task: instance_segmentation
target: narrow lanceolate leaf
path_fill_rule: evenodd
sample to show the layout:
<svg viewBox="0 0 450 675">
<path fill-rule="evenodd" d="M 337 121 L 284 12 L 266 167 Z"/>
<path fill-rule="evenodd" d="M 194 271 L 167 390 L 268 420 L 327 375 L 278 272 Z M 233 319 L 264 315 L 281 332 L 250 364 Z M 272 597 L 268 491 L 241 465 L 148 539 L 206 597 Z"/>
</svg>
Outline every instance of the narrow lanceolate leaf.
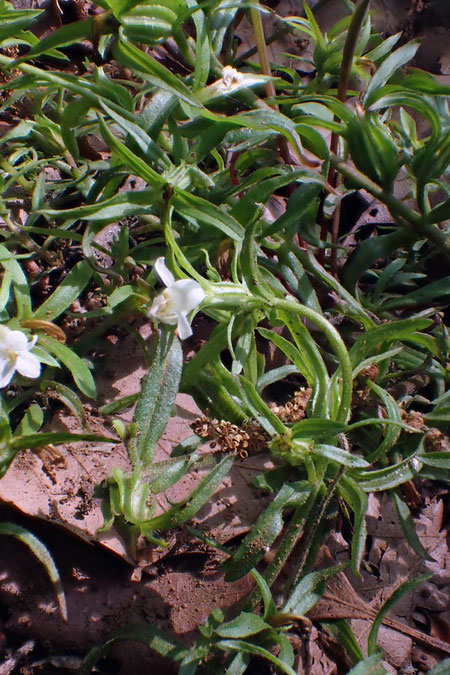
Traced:
<svg viewBox="0 0 450 675">
<path fill-rule="evenodd" d="M 394 446 L 400 435 L 402 422 L 401 411 L 395 399 L 383 388 L 373 382 L 369 381 L 368 385 L 373 392 L 381 399 L 385 407 L 388 419 L 399 424 L 397 425 L 387 425 L 385 431 L 384 437 L 379 446 L 366 457 L 372 463 L 380 458 L 384 459 L 386 455 Z"/>
<path fill-rule="evenodd" d="M 406 503 L 402 498 L 399 490 L 391 490 L 389 494 L 395 507 L 402 529 L 409 544 L 414 551 L 422 558 L 426 560 L 434 561 L 434 560 L 423 546 L 417 534 L 411 514 L 411 513 Z"/>
<path fill-rule="evenodd" d="M 32 434 L 38 431 L 42 425 L 44 416 L 42 408 L 37 404 L 31 404 L 13 433 L 16 436 Z"/>
<path fill-rule="evenodd" d="M 420 461 L 425 465 L 442 469 L 450 470 L 450 453 L 445 451 L 439 452 L 432 452 L 424 453 L 419 455 Z"/>
<path fill-rule="evenodd" d="M 145 525 L 146 529 L 150 531 L 155 530 L 168 530 L 180 526 L 189 520 L 204 506 L 217 490 L 222 481 L 229 472 L 235 459 L 232 455 L 228 455 L 219 462 L 199 484 L 185 500 L 176 504 L 170 509 L 164 513 L 148 521 Z"/>
<path fill-rule="evenodd" d="M 317 442 L 326 440 L 346 431 L 348 428 L 346 424 L 332 420 L 319 418 L 312 418 L 308 419 L 304 419 L 296 423 L 292 427 L 292 439 L 312 439 Z"/>
<path fill-rule="evenodd" d="M 395 51 L 388 56 L 377 71 L 371 80 L 367 88 L 364 99 L 364 103 L 366 107 L 370 106 L 371 100 L 376 91 L 384 86 L 393 74 L 401 67 L 410 61 L 415 55 L 420 45 L 420 41 L 414 40 Z"/>
<path fill-rule="evenodd" d="M 409 306 L 430 306 L 447 302 L 450 295 L 450 277 L 446 276 L 421 288 L 406 294 L 403 293 L 400 297 L 389 299 L 383 303 L 383 310 L 405 309 Z M 450 217 L 450 208 L 448 214 Z"/>
<path fill-rule="evenodd" d="M 310 573 L 303 577 L 290 594 L 282 610 L 283 613 L 294 613 L 300 615 L 305 615 L 317 602 L 324 593 L 326 582 L 331 578 L 344 570 L 347 564 L 340 564 L 333 567 Z"/>
<path fill-rule="evenodd" d="M 189 653 L 188 649 L 171 635 L 161 630 L 149 623 L 139 623 L 125 626 L 115 631 L 111 637 L 102 645 L 93 647 L 87 655 L 82 663 L 79 671 L 80 675 L 90 675 L 95 664 L 107 650 L 119 641 L 128 640 L 138 641 L 149 646 L 153 650 L 163 657 L 179 662 Z"/>
<path fill-rule="evenodd" d="M 388 256 L 394 251 L 409 243 L 411 239 L 410 233 L 403 228 L 398 228 L 396 232 L 374 238 L 367 239 L 361 242 L 357 248 L 349 258 L 343 268 L 342 275 L 342 280 L 345 286 L 350 292 L 354 293 L 358 282 L 363 273 L 367 271 L 378 259 L 383 258 L 388 259 Z"/>
<path fill-rule="evenodd" d="M 57 340 L 47 335 L 41 335 L 39 338 L 40 344 L 48 349 L 56 358 L 60 362 L 66 366 L 71 373 L 74 380 L 81 392 L 90 398 L 96 398 L 96 389 L 93 377 L 86 363 L 71 349 Z"/>
<path fill-rule="evenodd" d="M 116 439 L 90 433 L 73 434 L 69 432 L 41 432 L 39 433 L 31 434 L 24 436 L 14 437 L 10 443 L 10 447 L 16 452 L 23 450 L 37 448 L 50 444 L 56 445 L 71 442 L 85 441 L 96 442 L 102 442 L 115 443 L 120 442 Z"/>
<path fill-rule="evenodd" d="M 0 9 L 0 41 L 2 41 L 6 38 L 11 38 L 29 25 L 42 11 L 41 9 L 37 10 L 13 9 L 9 10 L 8 6 L 3 5 L 3 9 Z"/>
<path fill-rule="evenodd" d="M 50 397 L 55 398 L 65 405 L 77 419 L 83 428 L 88 431 L 88 427 L 85 412 L 82 402 L 74 391 L 65 385 L 56 381 L 45 381 L 45 393 Z"/>
<path fill-rule="evenodd" d="M 259 615 L 246 612 L 242 612 L 236 618 L 222 625 L 215 630 L 216 634 L 223 638 L 245 638 L 271 628 Z"/>
<path fill-rule="evenodd" d="M 324 444 L 317 444 L 313 446 L 312 451 L 317 454 L 332 460 L 344 466 L 355 467 L 368 467 L 369 463 L 361 457 L 352 454 L 336 446 Z"/>
<path fill-rule="evenodd" d="M 406 581 L 394 591 L 379 611 L 373 623 L 368 639 L 368 651 L 369 655 L 375 654 L 377 647 L 376 641 L 377 643 L 378 632 L 383 620 L 400 598 L 405 594 L 411 591 L 421 584 L 427 581 L 432 576 L 431 572 L 415 579 L 411 579 Z"/>
<path fill-rule="evenodd" d="M 44 566 L 52 582 L 56 592 L 58 604 L 62 616 L 66 622 L 68 618 L 66 600 L 58 571 L 50 553 L 43 543 L 29 531 L 13 523 L 0 523 L 0 535 L 10 535 L 15 537 L 24 543 Z"/>
<path fill-rule="evenodd" d="M 196 10 L 193 12 L 192 17 L 196 30 L 196 53 L 193 88 L 194 91 L 206 85 L 209 73 L 211 56 L 210 51 L 210 41 L 207 22 L 203 9 L 199 9 L 197 0 L 186 0 L 187 6 Z"/>
<path fill-rule="evenodd" d="M 20 265 L 8 249 L 4 246 L 0 244 L 0 264 L 11 278 L 17 307 L 17 318 L 21 319 L 30 317 L 31 312 L 31 306 L 30 291 L 27 280 Z"/>
<path fill-rule="evenodd" d="M 46 37 L 42 39 L 25 54 L 17 60 L 17 64 L 33 59 L 40 55 L 53 49 L 63 47 L 74 43 L 78 43 L 84 39 L 92 39 L 94 20 L 93 16 L 84 20 L 72 22 L 63 26 L 57 30 L 52 32 Z M 112 32 L 110 27 L 109 32 Z"/>
<path fill-rule="evenodd" d="M 181 79 L 174 74 L 155 59 L 138 48 L 130 42 L 119 39 L 113 51 L 115 57 L 124 66 L 130 68 L 133 72 L 138 71 L 148 78 L 152 82 L 162 89 L 168 91 L 187 103 L 197 108 L 201 108 L 201 105 Z"/>
<path fill-rule="evenodd" d="M 247 535 L 237 551 L 233 556 L 224 566 L 227 581 L 233 581 L 242 577 L 250 571 L 263 556 L 267 548 L 271 546 L 282 529 L 283 525 L 283 509 L 301 506 L 307 499 L 311 491 L 311 486 L 305 482 L 299 482 L 288 485 L 284 485 L 275 498 L 258 518 L 251 532 Z"/>
<path fill-rule="evenodd" d="M 47 209 L 42 209 L 36 212 L 50 217 L 55 218 L 96 221 L 102 221 L 102 227 L 108 222 L 114 222 L 122 219 L 129 215 L 138 215 L 152 212 L 157 195 L 154 189 L 147 189 L 146 190 L 123 192 L 107 199 L 83 206 L 63 210 Z M 59 237 L 63 235 L 63 231 L 52 230 L 52 235 L 55 231 Z M 73 237 L 77 234 L 71 231 L 68 236 Z"/>
<path fill-rule="evenodd" d="M 354 516 L 353 532 L 351 544 L 351 563 L 353 573 L 358 576 L 360 567 L 365 551 L 365 546 L 367 534 L 366 521 L 365 519 L 368 506 L 368 499 L 366 494 L 360 487 L 357 482 L 347 475 L 343 475 L 340 480 L 337 488 L 339 496 L 342 497 L 353 512 Z"/>
<path fill-rule="evenodd" d="M 180 215 L 197 220 L 201 225 L 212 228 L 221 232 L 235 241 L 242 241 L 244 236 L 244 231 L 241 225 L 230 215 L 212 203 L 188 192 L 180 189 L 175 189 L 175 194 L 172 200 L 172 203 L 175 209 Z"/>
<path fill-rule="evenodd" d="M 368 330 L 357 339 L 350 351 L 350 355 L 353 365 L 357 366 L 360 361 L 372 354 L 377 353 L 382 345 L 401 340 L 407 340 L 412 332 L 424 329 L 431 325 L 432 321 L 427 318 L 412 318 L 382 324 Z"/>
<path fill-rule="evenodd" d="M 263 603 L 264 608 L 263 615 L 263 620 L 268 620 L 277 613 L 277 609 L 271 593 L 270 588 L 266 581 L 260 573 L 255 569 L 251 570 L 251 574 L 255 580 L 257 586 L 260 592 Z"/>
<path fill-rule="evenodd" d="M 77 299 L 91 278 L 93 271 L 89 264 L 85 261 L 81 261 L 72 269 L 63 281 L 52 294 L 51 296 L 47 298 L 33 314 L 33 319 L 41 319 L 51 321 L 57 317 Z"/>
<path fill-rule="evenodd" d="M 100 115 L 98 118 L 101 132 L 104 139 L 111 149 L 120 159 L 126 167 L 136 175 L 142 178 L 151 186 L 156 187 L 166 184 L 166 180 L 155 171 L 145 162 L 130 150 L 117 138 L 110 131 L 103 118 Z"/>
<path fill-rule="evenodd" d="M 151 464 L 155 450 L 156 445 L 163 433 L 166 425 L 171 416 L 171 411 L 179 386 L 183 363 L 183 356 L 179 339 L 173 334 L 162 330 L 155 346 L 151 367 L 142 385 L 141 393 L 136 408 L 133 420 L 137 424 L 139 432 L 136 447 L 136 455 L 133 459 L 133 463 L 140 462 L 145 466 Z"/>
<path fill-rule="evenodd" d="M 420 469 L 422 465 L 419 461 L 416 468 L 413 470 L 408 459 L 404 461 L 381 470 L 365 471 L 352 472 L 353 476 L 358 482 L 359 486 L 366 492 L 375 492 L 395 488 L 413 478 Z"/>
<path fill-rule="evenodd" d="M 239 381 L 241 385 L 241 397 L 248 411 L 261 425 L 268 434 L 272 436 L 279 435 L 281 436 L 287 432 L 287 428 L 266 404 L 258 393 L 255 387 L 251 382 L 241 375 Z"/>
<path fill-rule="evenodd" d="M 288 675 L 296 675 L 296 671 L 278 658 L 274 656 L 271 652 L 258 645 L 241 640 L 228 640 L 222 640 L 214 644 L 216 647 L 224 651 L 234 651 L 247 653 L 259 656 L 264 658 L 276 666 L 280 672 L 285 673 Z"/>
<path fill-rule="evenodd" d="M 120 115 L 105 103 L 101 102 L 102 107 L 107 114 L 126 132 L 130 135 L 142 151 L 146 158 L 158 164 L 164 169 L 168 169 L 173 165 L 167 156 L 151 137 L 147 134 L 145 130 L 137 124 L 131 122 Z"/>
<path fill-rule="evenodd" d="M 349 671 L 348 675 L 386 675 L 386 670 L 381 662 L 381 654 L 376 654 L 361 661 L 353 668 Z"/>
</svg>

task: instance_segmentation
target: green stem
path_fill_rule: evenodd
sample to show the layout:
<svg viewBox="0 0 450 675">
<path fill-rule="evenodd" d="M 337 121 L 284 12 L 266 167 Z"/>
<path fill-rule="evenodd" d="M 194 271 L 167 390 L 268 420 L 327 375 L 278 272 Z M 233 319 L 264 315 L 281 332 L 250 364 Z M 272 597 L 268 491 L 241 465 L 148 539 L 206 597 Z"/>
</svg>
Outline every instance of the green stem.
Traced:
<svg viewBox="0 0 450 675">
<path fill-rule="evenodd" d="M 255 40 L 262 73 L 267 76 L 271 77 L 272 74 L 267 54 L 267 49 L 261 15 L 259 8 L 259 0 L 256 0 L 257 7 L 252 6 L 250 10 Z M 272 80 L 268 80 L 265 85 L 266 89 L 266 93 L 268 97 L 276 97 L 276 91 Z"/>
<path fill-rule="evenodd" d="M 303 526 L 314 504 L 321 485 L 314 487 L 306 503 L 296 509 L 294 513 L 290 524 L 276 553 L 274 558 L 267 568 L 264 574 L 264 578 L 267 584 L 271 586 L 277 578 L 281 571 L 285 563 L 303 532 Z M 258 588 L 255 588 L 247 602 L 244 608 L 253 610 L 260 600 L 260 593 Z"/>
<path fill-rule="evenodd" d="M 336 421 L 346 422 L 349 415 L 352 397 L 352 388 L 353 382 L 352 367 L 348 352 L 342 339 L 336 329 L 323 317 L 313 310 L 299 303 L 289 300 L 274 299 L 269 302 L 272 307 L 288 312 L 294 313 L 312 322 L 320 328 L 325 334 L 340 363 L 342 382 L 341 399 L 338 411 L 336 417 Z"/>
<path fill-rule="evenodd" d="M 445 259 L 447 263 L 450 262 L 450 239 L 437 226 L 427 223 L 425 218 L 415 211 L 409 208 L 406 204 L 399 200 L 391 193 L 386 191 L 371 180 L 355 168 L 352 167 L 335 155 L 331 155 L 330 160 L 331 165 L 344 176 L 359 184 L 359 187 L 364 189 L 378 199 L 387 206 L 393 217 L 401 223 L 407 224 L 417 237 L 426 238 L 435 245 L 439 254 Z"/>
<path fill-rule="evenodd" d="M 309 527 L 304 540 L 301 541 L 302 553 L 300 559 L 286 586 L 289 589 L 296 586 L 302 576 L 312 543 L 336 489 L 338 483 L 344 472 L 345 468 L 341 466 L 335 478 L 329 484 L 326 492 L 319 506 L 317 514 L 314 518 L 311 527 Z"/>
<path fill-rule="evenodd" d="M 343 52 L 341 65 L 339 74 L 338 91 L 338 100 L 345 101 L 350 78 L 353 59 L 356 49 L 362 25 L 363 25 L 369 4 L 369 0 L 362 0 L 355 10 L 348 30 Z"/>
<path fill-rule="evenodd" d="M 428 202 L 426 195 L 426 184 L 421 181 L 417 183 L 417 201 L 419 208 L 420 212 L 425 216 L 430 210 Z"/>
<path fill-rule="evenodd" d="M 236 59 L 233 65 L 238 69 L 250 58 L 257 53 L 257 45 L 247 50 Z M 289 28 L 282 25 L 281 27 L 265 39 L 266 45 L 270 45 L 284 35 L 289 32 Z M 316 14 L 332 1 L 330 0 L 318 0 L 318 1 L 314 8 L 314 13 Z M 305 12 L 302 7 L 296 14 L 300 17 L 305 17 Z M 281 18 L 275 13 L 273 14 L 278 20 Z"/>
</svg>

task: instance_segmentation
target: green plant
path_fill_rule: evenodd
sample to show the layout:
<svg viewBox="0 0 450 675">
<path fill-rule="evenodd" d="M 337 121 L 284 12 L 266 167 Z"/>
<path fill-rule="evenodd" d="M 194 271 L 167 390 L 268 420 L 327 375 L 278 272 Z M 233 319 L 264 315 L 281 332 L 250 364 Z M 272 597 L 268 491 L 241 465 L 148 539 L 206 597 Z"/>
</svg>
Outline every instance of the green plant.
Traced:
<svg viewBox="0 0 450 675">
<path fill-rule="evenodd" d="M 373 31 L 367 2 L 345 3 L 351 12 L 325 35 L 306 3 L 303 17 L 276 17 L 284 27 L 313 41 L 312 76 L 305 84 L 295 69 L 269 63 L 261 15 L 270 11 L 258 3 L 182 0 L 164 3 L 98 2 L 104 13 L 62 27 L 38 43 L 28 29 L 37 13 L 13 10 L 5 1 L 0 9 L 6 25 L 0 44 L 22 49 L 17 59 L 0 54 L 5 79 L 5 110 L 27 97 L 31 114 L 1 138 L 2 238 L 0 253 L 4 272 L 0 295 L 1 321 L 14 330 L 31 330 L 39 339 L 32 351 L 45 367 L 39 380 L 19 393 L 10 387 L 3 399 L 1 468 L 6 471 L 18 450 L 74 439 L 103 440 L 90 434 L 37 434 L 43 423 L 42 394 L 57 396 L 84 424 L 81 400 L 54 370 L 63 364 L 83 396 L 95 398 L 95 383 L 86 357 L 100 338 L 128 315 L 145 317 L 158 324 L 147 357 L 150 370 L 137 394 L 103 408 L 106 417 L 138 402 L 130 425 L 113 418 L 112 426 L 129 453 L 130 473 L 116 469 L 100 488 L 106 528 L 116 525 L 134 555 L 140 535 L 156 546 L 166 547 L 165 532 L 186 523 L 208 502 L 240 453 L 267 452 L 277 467 L 255 477 L 255 486 L 274 495 L 252 529 L 222 565 L 229 581 L 252 572 L 257 584 L 244 611 L 228 621 L 218 609 L 202 627 L 196 649 L 189 651 L 151 626 L 121 629 L 110 642 L 132 635 L 180 663 L 181 674 L 194 673 L 202 662 L 242 674 L 255 654 L 290 674 L 295 659 L 286 632 L 324 591 L 326 580 L 338 570 L 312 571 L 318 550 L 331 529 L 338 506 L 351 527 L 351 568 L 358 575 L 365 550 L 367 493 L 388 490 L 411 548 L 426 559 L 399 487 L 419 475 L 439 481 L 450 472 L 449 454 L 427 445 L 430 426 L 445 429 L 449 421 L 447 383 L 448 334 L 440 313 L 450 293 L 449 277 L 438 267 L 450 259 L 446 220 L 450 214 L 446 174 L 450 149 L 448 87 L 418 69 L 402 70 L 418 52 L 417 40 L 394 49 L 400 34 L 383 39 Z M 388 208 L 394 222 L 350 251 L 339 221 L 341 200 L 362 188 Z M 178 391 L 192 394 L 205 416 L 165 462 L 155 462 L 155 451 Z M 33 309 L 30 285 L 21 265 L 31 261 L 43 262 L 43 273 L 62 267 L 70 246 L 77 253 L 68 273 L 45 300 Z M 96 324 L 77 343 L 67 346 L 59 323 L 88 287 L 100 294 L 100 306 L 82 315 Z M 429 381 L 423 425 L 409 425 L 408 410 L 413 400 L 396 400 L 390 386 L 420 372 Z M 297 418 L 274 412 L 267 403 L 268 387 L 291 376 L 304 392 Z M 80 77 L 64 70 L 64 47 L 91 38 L 96 61 L 114 60 L 119 75 L 112 77 L 104 66 L 85 64 Z M 156 497 L 198 467 L 209 471 L 188 498 L 155 515 Z M 235 57 L 232 45 L 233 29 L 246 13 L 254 26 L 259 62 Z M 179 340 L 191 336 L 192 310 L 201 311 L 211 326 L 211 336 L 185 365 Z M 349 637 L 355 673 L 382 672 L 375 645 L 382 609 L 370 635 L 370 656 L 365 661 Z M 99 265 L 97 235 L 106 226 L 119 221 L 123 226 L 109 253 L 110 266 Z M 275 607 L 270 588 L 293 553 L 297 568 L 286 584 L 281 610 Z M 183 75 L 169 68 L 169 57 L 156 59 L 152 47 L 163 49 L 170 37 Z M 283 356 L 284 364 L 270 369 L 265 362 L 268 345 Z M 393 188 L 400 175 L 409 182 L 408 200 L 400 199 Z M 284 198 L 284 213 L 270 218 L 270 201 L 276 195 Z M 196 452 L 205 440 L 221 439 L 215 453 Z M 50 57 L 62 63 L 59 70 L 46 70 L 37 59 Z M 262 559 L 279 537 L 279 545 L 269 566 Z M 27 213 L 25 220 L 16 213 L 16 191 Z M 98 648 L 85 662 L 85 673 L 102 651 Z M 126 181 L 130 173 L 140 181 L 136 190 Z M 426 120 L 426 132 L 419 133 L 416 120 Z M 160 294 L 155 287 L 158 276 L 167 288 Z M 102 154 L 93 152 L 94 140 L 103 146 Z M 429 282 L 428 271 L 436 262 L 437 272 Z M 263 600 L 263 615 L 252 614 Z M 332 133 L 330 144 L 320 130 Z M 280 658 L 269 651 L 276 643 Z"/>
</svg>

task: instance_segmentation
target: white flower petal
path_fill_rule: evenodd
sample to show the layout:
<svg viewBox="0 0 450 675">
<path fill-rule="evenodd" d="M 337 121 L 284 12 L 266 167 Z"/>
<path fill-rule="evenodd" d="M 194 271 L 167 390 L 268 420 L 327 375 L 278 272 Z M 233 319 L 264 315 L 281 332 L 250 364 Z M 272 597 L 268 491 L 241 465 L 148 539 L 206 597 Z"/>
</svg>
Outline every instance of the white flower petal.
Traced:
<svg viewBox="0 0 450 675">
<path fill-rule="evenodd" d="M 2 342 L 6 339 L 7 335 L 11 332 L 9 328 L 8 327 L 1 324 L 0 325 L 0 342 Z"/>
<path fill-rule="evenodd" d="M 180 313 L 178 316 L 178 321 L 177 325 L 179 338 L 183 340 L 191 336 L 192 334 L 192 330 L 185 313 Z"/>
<path fill-rule="evenodd" d="M 28 351 L 21 351 L 18 355 L 16 361 L 16 368 L 20 374 L 26 377 L 31 378 L 35 378 L 39 377 L 41 370 L 41 365 L 39 359 L 35 355 Z"/>
<path fill-rule="evenodd" d="M 155 263 L 154 268 L 162 282 L 168 287 L 171 287 L 175 283 L 175 279 L 172 273 L 166 266 L 164 257 L 159 257 Z"/>
<path fill-rule="evenodd" d="M 15 364 L 9 360 L 0 360 L 0 388 L 7 386 L 11 380 L 15 371 Z"/>
<path fill-rule="evenodd" d="M 190 279 L 186 279 L 184 280 L 180 280 L 174 283 L 170 290 L 174 311 L 178 313 L 180 312 L 188 313 L 198 306 L 203 301 L 205 294 L 200 285 L 195 281 Z"/>
<path fill-rule="evenodd" d="M 180 339 L 185 339 L 193 334 L 186 315 L 194 309 L 203 301 L 205 294 L 200 285 L 195 280 L 189 279 L 185 279 L 176 281 L 173 275 L 166 267 L 164 258 L 160 257 L 155 263 L 155 269 L 160 278 L 167 287 L 164 291 L 154 298 L 152 305 L 148 311 L 149 317 L 170 325 L 177 325 Z"/>
<path fill-rule="evenodd" d="M 7 350 L 12 350 L 16 352 L 19 352 L 27 349 L 28 345 L 28 339 L 26 335 L 22 332 L 17 330 L 9 330 L 8 333 L 2 341 L 2 347 Z"/>
</svg>

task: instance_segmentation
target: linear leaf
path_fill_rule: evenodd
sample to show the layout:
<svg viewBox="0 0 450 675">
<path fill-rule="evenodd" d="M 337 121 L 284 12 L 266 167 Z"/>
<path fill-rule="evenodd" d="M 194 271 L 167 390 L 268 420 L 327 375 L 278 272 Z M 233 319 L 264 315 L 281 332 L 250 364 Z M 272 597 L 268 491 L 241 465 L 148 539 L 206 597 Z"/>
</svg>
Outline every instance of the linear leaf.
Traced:
<svg viewBox="0 0 450 675">
<path fill-rule="evenodd" d="M 13 523 L 0 523 L 0 535 L 10 535 L 15 537 L 24 543 L 32 552 L 36 557 L 45 567 L 56 592 L 59 609 L 64 620 L 68 621 L 67 607 L 66 600 L 58 570 L 50 553 L 45 545 L 36 537 L 26 529 Z"/>
<path fill-rule="evenodd" d="M 292 668 L 276 657 L 269 651 L 255 644 L 247 642 L 243 640 L 222 640 L 214 644 L 216 647 L 225 651 L 236 651 L 256 655 L 264 658 L 278 667 L 279 670 L 287 675 L 296 675 L 296 672 Z"/>
<path fill-rule="evenodd" d="M 384 86 L 393 74 L 401 67 L 410 61 L 415 55 L 420 46 L 420 40 L 414 40 L 403 46 L 389 55 L 381 65 L 370 81 L 364 96 L 364 103 L 366 107 L 370 106 L 371 100 L 378 89 Z"/>
<path fill-rule="evenodd" d="M 153 212 L 157 194 L 153 189 L 144 190 L 124 192 L 104 200 L 95 203 L 63 210 L 48 209 L 42 209 L 36 212 L 54 218 L 63 218 L 67 220 L 79 220 L 104 221 L 103 227 L 108 222 L 114 222 L 122 219 L 129 215 L 138 215 Z M 75 238 L 74 233 L 69 233 L 68 236 Z"/>
<path fill-rule="evenodd" d="M 84 260 L 75 265 L 66 277 L 56 289 L 40 306 L 33 314 L 33 319 L 41 319 L 51 321 L 55 319 L 77 299 L 88 283 L 92 275 L 93 271 L 89 264 Z"/>
<path fill-rule="evenodd" d="M 83 359 L 82 359 L 71 349 L 57 340 L 47 335 L 40 335 L 40 344 L 44 346 L 62 363 L 66 366 L 71 373 L 76 384 L 82 393 L 91 398 L 96 398 L 96 389 L 93 377 L 88 367 Z"/>
<path fill-rule="evenodd" d="M 317 571 L 310 573 L 303 577 L 291 592 L 282 610 L 283 613 L 289 613 L 293 612 L 300 615 L 304 615 L 313 607 L 323 594 L 326 582 L 345 568 L 347 564 L 340 564 L 333 567 Z"/>
<path fill-rule="evenodd" d="M 154 187 L 161 186 L 166 184 L 166 180 L 155 171 L 145 162 L 130 150 L 117 138 L 111 133 L 103 118 L 99 115 L 100 130 L 105 141 L 122 161 L 126 167 L 136 175 L 144 179 L 150 185 Z"/>
<path fill-rule="evenodd" d="M 223 458 L 209 473 L 199 484 L 185 500 L 176 504 L 166 512 L 148 521 L 145 525 L 146 529 L 151 530 L 165 530 L 174 528 L 183 524 L 192 518 L 208 501 L 214 494 L 222 481 L 229 472 L 234 462 L 234 457 L 230 455 Z"/>
<path fill-rule="evenodd" d="M 155 59 L 142 51 L 131 43 L 122 39 L 119 39 L 114 49 L 114 55 L 120 63 L 126 67 L 130 68 L 133 72 L 137 71 L 148 77 L 152 82 L 161 88 L 168 91 L 187 103 L 197 108 L 201 108 L 202 106 L 182 80 L 171 72 Z"/>
<path fill-rule="evenodd" d="M 360 567 L 365 551 L 365 546 L 367 534 L 366 523 L 366 516 L 368 505 L 368 498 L 357 482 L 347 475 L 343 475 L 337 487 L 338 493 L 345 501 L 354 513 L 354 518 L 353 531 L 351 543 L 351 563 L 353 572 L 357 577 L 359 574 Z"/>
<path fill-rule="evenodd" d="M 152 649 L 165 658 L 170 659 L 176 662 L 180 662 L 189 653 L 188 649 L 171 635 L 149 623 L 137 623 L 122 627 L 113 633 L 109 639 L 102 645 L 93 647 L 83 661 L 80 667 L 80 675 L 90 675 L 94 666 L 104 653 L 116 643 L 122 640 L 131 640 L 138 641 L 147 645 Z"/>
<path fill-rule="evenodd" d="M 227 581 L 234 581 L 246 575 L 257 563 L 263 556 L 267 548 L 271 546 L 282 529 L 283 525 L 282 513 L 284 509 L 301 506 L 307 499 L 311 491 L 311 486 L 304 481 L 283 486 L 274 499 L 258 518 L 251 531 L 245 538 L 231 559 L 225 563 L 223 567 L 225 571 Z"/>
<path fill-rule="evenodd" d="M 354 467 L 361 467 L 361 468 L 369 466 L 369 463 L 364 459 L 356 455 L 353 455 L 339 447 L 325 444 L 317 444 L 312 447 L 312 452 L 343 465 L 343 466 Z"/>
<path fill-rule="evenodd" d="M 205 225 L 213 228 L 221 232 L 235 241 L 239 242 L 243 240 L 244 230 L 237 220 L 214 204 L 200 197 L 175 187 L 175 193 L 172 199 L 172 203 L 176 211 L 181 215 L 190 218 L 192 218 Z"/>
<path fill-rule="evenodd" d="M 433 576 L 431 572 L 415 579 L 411 579 L 406 581 L 395 590 L 384 604 L 377 614 L 372 625 L 368 638 L 368 651 L 369 655 L 373 655 L 377 649 L 376 640 L 377 642 L 378 632 L 383 620 L 392 608 L 401 597 L 429 579 Z"/>
<path fill-rule="evenodd" d="M 383 344 L 403 340 L 407 340 L 412 332 L 424 329 L 430 326 L 432 321 L 426 318 L 411 318 L 382 324 L 368 330 L 360 336 L 350 350 L 350 357 L 354 366 L 357 366 L 360 361 L 366 358 L 373 353 L 377 353 Z"/>
<path fill-rule="evenodd" d="M 422 558 L 426 560 L 434 561 L 434 560 L 423 546 L 417 534 L 411 514 L 411 513 L 406 503 L 401 496 L 399 490 L 390 490 L 389 495 L 395 507 L 402 529 L 409 544 L 414 551 Z"/>
</svg>

